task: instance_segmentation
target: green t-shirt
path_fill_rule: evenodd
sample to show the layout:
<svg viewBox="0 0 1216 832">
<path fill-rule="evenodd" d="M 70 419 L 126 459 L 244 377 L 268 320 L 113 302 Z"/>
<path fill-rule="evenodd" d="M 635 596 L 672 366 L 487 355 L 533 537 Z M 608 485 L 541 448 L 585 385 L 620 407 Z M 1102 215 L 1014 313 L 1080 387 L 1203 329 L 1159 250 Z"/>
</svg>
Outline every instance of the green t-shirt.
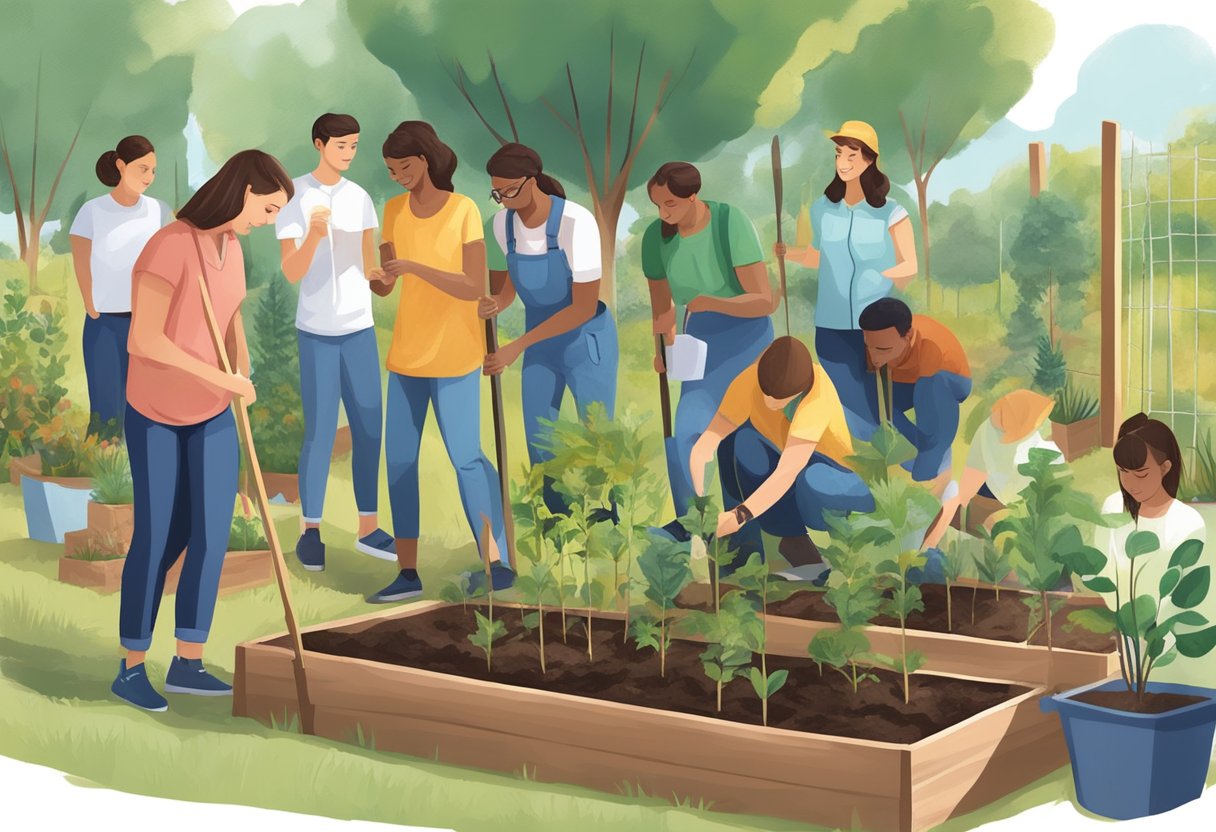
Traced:
<svg viewBox="0 0 1216 832">
<path fill-rule="evenodd" d="M 704 229 L 688 237 L 677 234 L 665 240 L 661 235 L 661 222 L 657 220 L 648 227 L 644 235 L 642 247 L 642 266 L 644 275 L 651 280 L 667 279 L 676 305 L 684 306 L 696 296 L 735 297 L 744 293 L 733 268 L 763 261 L 763 253 L 758 236 L 751 222 L 741 210 L 728 206 L 727 243 L 722 249 L 729 251 L 730 269 L 723 268 L 713 236 L 716 225 L 712 215 L 723 207 L 721 203 L 706 202 L 712 217 Z"/>
</svg>

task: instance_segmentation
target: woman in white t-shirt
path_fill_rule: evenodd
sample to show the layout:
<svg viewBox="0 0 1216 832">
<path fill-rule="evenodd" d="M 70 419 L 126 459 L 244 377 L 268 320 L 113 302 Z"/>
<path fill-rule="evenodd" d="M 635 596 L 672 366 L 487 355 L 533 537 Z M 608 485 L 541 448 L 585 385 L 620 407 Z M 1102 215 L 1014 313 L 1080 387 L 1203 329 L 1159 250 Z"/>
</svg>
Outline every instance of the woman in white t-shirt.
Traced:
<svg viewBox="0 0 1216 832">
<path fill-rule="evenodd" d="M 1108 562 L 1103 574 L 1117 582 L 1121 601 L 1130 599 L 1131 562 L 1126 553 L 1126 541 L 1135 530 L 1155 533 L 1160 543 L 1159 550 L 1135 558 L 1137 594 L 1157 595 L 1161 577 L 1168 568 L 1170 559 L 1178 545 L 1189 539 L 1206 541 L 1206 527 L 1200 513 L 1176 498 L 1182 474 L 1181 452 L 1177 439 L 1167 424 L 1139 413 L 1125 421 L 1120 428 L 1112 455 L 1118 471 L 1120 490 L 1109 496 L 1101 508 L 1104 515 L 1122 515 L 1127 522 L 1114 528 L 1097 528 L 1094 545 L 1107 556 Z M 1204 669 L 1200 663 L 1180 662 L 1161 672 L 1170 681 L 1212 685 L 1210 667 L 1207 679 L 1193 675 Z M 1216 593 L 1211 592 L 1196 609 L 1210 621 L 1216 622 Z M 1158 622 L 1177 612 L 1167 598 L 1158 613 Z M 1109 608 L 1115 609 L 1114 593 L 1103 595 Z M 1204 551 L 1200 563 L 1213 564 L 1211 553 Z M 1204 628 L 1179 626 L 1181 632 Z M 1187 679 L 1188 665 L 1193 678 Z"/>
<path fill-rule="evenodd" d="M 505 144 L 486 163 L 492 186 L 491 197 L 507 208 L 490 218 L 485 233 L 492 294 L 478 303 L 481 318 L 495 317 L 519 296 L 525 307 L 526 333 L 485 358 L 484 373 L 499 374 L 522 355 L 522 407 L 530 460 L 535 464 L 550 457 L 543 448 L 543 420 L 556 420 L 567 387 L 582 418 L 593 401 L 603 404 L 611 418 L 615 406 L 618 347 L 616 328 L 610 312 L 600 299 L 601 255 L 599 229 L 592 212 L 566 199 L 562 185 L 543 172 L 541 159 L 535 151 L 521 144 Z M 566 513 L 566 505 L 547 482 L 544 501 L 553 513 Z"/>
<path fill-rule="evenodd" d="M 87 315 L 83 335 L 83 352 L 91 413 L 90 430 L 112 436 L 121 435 L 125 407 L 128 360 L 128 341 L 131 319 L 131 275 L 133 267 L 149 238 L 174 218 L 168 206 L 143 194 L 155 179 L 156 158 L 152 144 L 145 137 L 134 135 L 123 138 L 114 150 L 105 151 L 96 163 L 96 174 L 101 182 L 112 189 L 106 194 L 83 203 L 69 230 L 75 272 Z"/>
</svg>

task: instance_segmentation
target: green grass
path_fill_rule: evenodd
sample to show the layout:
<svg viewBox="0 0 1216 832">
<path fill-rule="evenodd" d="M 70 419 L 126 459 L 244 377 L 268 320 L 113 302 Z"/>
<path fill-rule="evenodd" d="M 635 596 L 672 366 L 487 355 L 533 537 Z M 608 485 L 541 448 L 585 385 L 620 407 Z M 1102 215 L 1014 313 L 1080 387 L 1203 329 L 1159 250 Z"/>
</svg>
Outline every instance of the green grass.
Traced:
<svg viewBox="0 0 1216 832">
<path fill-rule="evenodd" d="M 230 702 L 175 697 L 167 714 L 149 716 L 115 700 L 109 690 L 121 655 L 116 632 L 119 599 L 57 582 L 59 546 L 27 541 L 19 489 L 0 484 L 0 754 L 59 769 L 93 783 L 134 793 L 190 800 L 243 804 L 344 818 L 440 826 L 464 830 L 630 830 L 663 832 L 808 829 L 798 824 L 708 812 L 682 795 L 648 795 L 626 782 L 615 795 L 536 781 L 536 762 L 513 775 L 490 773 L 377 751 L 374 735 L 359 730 L 348 745 L 301 735 L 297 720 L 273 716 L 271 726 L 232 717 Z M 355 513 L 348 458 L 337 461 L 331 470 L 323 535 L 329 548 L 325 573 L 304 572 L 289 554 L 296 611 L 304 626 L 369 611 L 362 597 L 390 581 L 395 567 L 353 552 Z M 421 573 L 431 598 L 454 573 L 476 564 L 476 554 L 458 502 L 455 477 L 432 418 L 423 440 Z M 272 585 L 220 597 L 208 648 L 207 663 L 225 679 L 233 673 L 235 644 L 284 630 L 278 590 Z M 621 325 L 622 359 L 619 402 L 658 412 L 648 322 L 632 318 Z M 1064 768 L 995 806 L 940 827 L 947 832 L 959 832 L 1039 804 L 1072 799 L 1069 771 Z M 1003 327 L 984 314 L 949 321 L 974 351 L 977 377 L 1004 360 Z M 526 461 L 519 402 L 519 367 L 511 368 L 504 383 L 512 474 Z M 1077 462 L 1077 482 L 1101 499 L 1117 487 L 1108 452 L 1098 451 Z M 83 314 L 67 283 L 66 258 L 56 258 L 41 273 L 42 288 L 64 298 L 70 330 L 79 331 Z M 172 599 L 165 602 L 148 660 L 151 678 L 162 679 L 172 655 Z M 280 538 L 289 553 L 298 534 L 298 508 L 277 506 L 273 511 Z M 84 403 L 83 370 L 78 350 L 71 351 L 66 385 L 73 400 Z M 488 395 L 483 394 L 483 447 L 494 454 Z M 964 406 L 963 424 L 976 422 L 984 395 L 975 395 Z M 382 525 L 391 532 L 386 485 L 381 482 Z M 809 317 L 795 316 L 795 333 L 809 339 Z M 954 465 L 961 470 L 966 448 L 960 439 Z M 662 473 L 664 460 L 656 454 L 655 470 Z M 379 332 L 384 351 L 389 333 Z"/>
</svg>

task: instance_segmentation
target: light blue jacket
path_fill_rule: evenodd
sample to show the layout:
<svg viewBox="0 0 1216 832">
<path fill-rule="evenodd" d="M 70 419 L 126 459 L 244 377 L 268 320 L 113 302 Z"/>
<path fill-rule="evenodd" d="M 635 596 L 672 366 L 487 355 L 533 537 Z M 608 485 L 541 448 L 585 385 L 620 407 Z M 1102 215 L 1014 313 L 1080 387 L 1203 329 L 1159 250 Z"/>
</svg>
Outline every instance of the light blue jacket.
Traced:
<svg viewBox="0 0 1216 832">
<path fill-rule="evenodd" d="M 890 227 L 907 216 L 907 212 L 890 197 L 882 207 L 876 209 L 864 200 L 850 209 L 843 199 L 835 204 L 821 195 L 810 208 L 814 242 L 820 253 L 815 324 L 820 328 L 843 330 L 858 329 L 858 317 L 866 306 L 890 293 L 893 283 L 881 273 L 897 264 Z"/>
</svg>

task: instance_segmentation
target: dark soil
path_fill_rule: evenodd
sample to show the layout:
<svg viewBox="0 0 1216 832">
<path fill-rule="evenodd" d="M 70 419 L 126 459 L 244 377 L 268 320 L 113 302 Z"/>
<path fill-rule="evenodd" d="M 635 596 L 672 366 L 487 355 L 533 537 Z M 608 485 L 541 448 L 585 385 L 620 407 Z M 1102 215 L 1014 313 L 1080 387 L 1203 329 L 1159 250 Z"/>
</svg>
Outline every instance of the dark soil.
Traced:
<svg viewBox="0 0 1216 832">
<path fill-rule="evenodd" d="M 466 639 L 475 629 L 473 611 L 452 607 L 408 618 L 386 621 L 354 635 L 330 630 L 303 634 L 307 650 L 429 670 L 470 678 L 760 725 L 762 707 L 748 679 L 737 679 L 724 686 L 722 713 L 715 713 L 715 685 L 704 673 L 698 657 L 704 645 L 674 640 L 667 654 L 666 678 L 660 677 L 660 656 L 653 650 L 637 650 L 634 641 L 622 646 L 623 625 L 618 621 L 595 619 L 593 627 L 594 663 L 587 656 L 584 620 L 569 615 L 570 628 L 563 645 L 560 613 L 545 613 L 546 674 L 540 672 L 537 632 L 524 631 L 517 608 L 501 613 L 509 633 L 493 646 L 493 672 L 487 671 L 485 654 Z M 789 669 L 789 679 L 768 704 L 770 727 L 899 743 L 912 743 L 1027 691 L 1021 686 L 920 675 L 912 675 L 910 704 L 904 705 L 901 675 L 878 670 L 880 681 L 863 683 L 856 694 L 843 676 L 828 668 L 822 674 L 811 660 L 768 656 L 767 670 Z M 286 637 L 275 643 L 289 647 Z"/>
<path fill-rule="evenodd" d="M 999 602 L 993 589 L 952 586 L 953 629 L 948 629 L 945 586 L 931 584 L 921 585 L 926 611 L 912 614 L 906 624 L 911 629 L 942 633 L 950 632 L 960 635 L 1006 642 L 1025 642 L 1031 610 L 1022 600 L 1033 596 L 1017 590 L 1001 589 Z M 1068 612 L 1086 607 L 1071 602 L 1062 609 L 1053 613 L 1052 647 L 1099 653 L 1109 653 L 1115 650 L 1114 636 L 1095 634 L 1068 622 Z M 769 605 L 769 614 L 816 621 L 837 621 L 835 611 L 828 605 L 821 592 L 806 591 Z M 1040 627 L 1031 640 L 1030 644 L 1047 646 L 1046 627 Z M 872 623 L 876 625 L 899 627 L 898 618 L 879 616 Z M 971 616 L 973 593 L 975 601 L 974 625 Z"/>
<path fill-rule="evenodd" d="M 1180 709 L 1198 703 L 1206 701 L 1205 697 L 1167 693 L 1146 693 L 1143 700 L 1139 701 L 1135 694 L 1125 691 L 1090 691 L 1072 696 L 1073 700 L 1113 710 L 1144 714 L 1158 714 Z"/>
</svg>

